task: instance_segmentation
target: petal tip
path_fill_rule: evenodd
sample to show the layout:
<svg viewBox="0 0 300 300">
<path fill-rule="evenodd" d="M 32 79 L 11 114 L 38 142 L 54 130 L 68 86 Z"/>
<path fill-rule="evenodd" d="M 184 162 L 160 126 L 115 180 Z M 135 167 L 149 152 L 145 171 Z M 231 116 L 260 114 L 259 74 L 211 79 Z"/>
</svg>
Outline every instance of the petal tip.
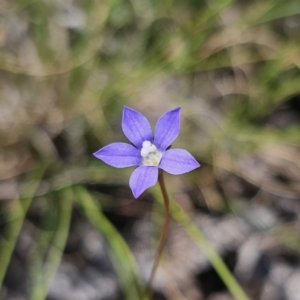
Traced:
<svg viewBox="0 0 300 300">
<path fill-rule="evenodd" d="M 181 107 L 177 107 L 175 108 L 170 110 L 165 113 L 165 114 L 172 113 L 176 113 L 177 112 L 179 116 L 181 112 Z"/>
<path fill-rule="evenodd" d="M 130 180 L 129 185 L 130 187 L 133 195 L 136 200 L 144 191 L 145 190 L 141 190 L 134 182 L 133 184 Z"/>
<path fill-rule="evenodd" d="M 122 112 L 123 120 L 124 120 L 125 115 L 127 112 L 134 111 L 133 109 L 129 107 L 124 105 L 123 108 L 123 114 Z"/>
<path fill-rule="evenodd" d="M 123 114 L 127 111 L 132 111 L 136 112 L 137 111 L 132 108 L 128 106 L 124 105 L 123 108 Z"/>
<path fill-rule="evenodd" d="M 194 170 L 198 168 L 201 167 L 201 164 L 195 160 L 194 165 L 194 169 L 191 170 Z"/>
<path fill-rule="evenodd" d="M 132 193 L 135 199 L 136 199 L 143 193 L 141 192 L 137 192 L 134 190 L 132 190 Z"/>
<path fill-rule="evenodd" d="M 93 154 L 94 157 L 98 158 L 99 152 L 103 149 L 100 149 L 95 152 Z"/>
</svg>

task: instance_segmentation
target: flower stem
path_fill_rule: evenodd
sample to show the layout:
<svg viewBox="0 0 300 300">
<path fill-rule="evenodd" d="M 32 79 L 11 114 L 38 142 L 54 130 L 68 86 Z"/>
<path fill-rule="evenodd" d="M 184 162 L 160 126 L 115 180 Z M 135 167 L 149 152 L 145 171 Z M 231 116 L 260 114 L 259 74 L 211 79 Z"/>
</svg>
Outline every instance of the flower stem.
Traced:
<svg viewBox="0 0 300 300">
<path fill-rule="evenodd" d="M 238 281 L 228 268 L 223 259 L 210 243 L 209 241 L 196 224 L 191 220 L 189 216 L 176 202 L 171 199 L 170 206 L 170 213 L 173 220 L 179 224 L 190 237 L 195 244 L 201 249 L 206 256 L 213 267 L 228 289 L 231 293 L 234 299 L 239 300 L 250 300 L 250 298 L 245 292 L 241 286 Z M 158 191 L 158 189 L 153 189 L 153 194 L 160 204 L 163 205 L 163 200 Z"/>
<path fill-rule="evenodd" d="M 157 268 L 159 264 L 163 249 L 165 245 L 171 215 L 170 214 L 170 203 L 169 199 L 165 185 L 163 174 L 163 171 L 160 171 L 158 179 L 158 182 L 160 187 L 164 202 L 165 210 L 165 217 L 163 226 L 162 231 L 156 253 L 155 259 L 151 272 L 147 287 L 147 293 L 150 300 L 152 297 L 153 290 L 152 289 L 152 285 L 153 281 Z"/>
</svg>

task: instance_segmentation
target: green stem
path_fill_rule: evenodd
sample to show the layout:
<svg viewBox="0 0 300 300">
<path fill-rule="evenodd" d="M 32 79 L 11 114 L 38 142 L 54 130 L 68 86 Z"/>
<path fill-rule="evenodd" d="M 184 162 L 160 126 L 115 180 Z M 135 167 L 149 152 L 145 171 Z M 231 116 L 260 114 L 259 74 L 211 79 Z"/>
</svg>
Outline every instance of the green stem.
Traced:
<svg viewBox="0 0 300 300">
<path fill-rule="evenodd" d="M 225 284 L 233 296 L 237 300 L 248 300 L 250 299 L 246 294 L 236 279 L 229 270 L 222 258 L 216 251 L 199 229 L 192 221 L 186 213 L 173 201 L 171 201 L 170 206 L 171 214 L 172 218 L 184 228 L 187 233 L 200 249 L 202 250 L 209 260 L 211 264 Z M 153 190 L 156 198 L 162 204 L 164 200 L 161 197 L 159 192 L 154 188 Z"/>
<path fill-rule="evenodd" d="M 164 201 L 165 211 L 165 218 L 162 231 L 159 242 L 156 252 L 155 261 L 153 265 L 148 283 L 147 287 L 148 295 L 149 299 L 151 299 L 153 290 L 152 289 L 152 285 L 155 274 L 160 261 L 161 257 L 165 244 L 171 215 L 170 214 L 170 203 L 163 176 L 163 171 L 160 171 L 158 180 L 162 196 Z"/>
<path fill-rule="evenodd" d="M 70 188 L 66 188 L 59 193 L 58 204 L 58 213 L 57 226 L 53 234 L 47 253 L 45 261 L 40 258 L 36 265 L 32 265 L 32 270 L 33 276 L 32 280 L 33 284 L 30 297 L 31 300 L 39 300 L 46 299 L 49 288 L 52 281 L 59 267 L 67 241 L 71 219 L 72 212 L 73 196 L 72 190 Z M 42 232 L 40 238 L 40 243 L 42 244 L 46 236 L 46 242 L 47 240 L 47 233 Z M 35 268 L 39 268 L 41 266 L 39 273 Z M 35 253 L 35 255 L 37 258 L 39 253 Z"/>
<path fill-rule="evenodd" d="M 9 201 L 7 214 L 8 220 L 4 233 L 4 235 L 1 239 L 0 244 L 0 290 L 2 285 L 9 263 L 23 224 L 26 215 L 39 184 L 42 176 L 44 172 L 44 168 L 40 170 L 29 174 L 29 178 L 24 182 L 26 182 L 21 190 L 20 197 L 16 199 L 12 199 Z M 27 195 L 26 197 L 23 197 L 23 193 Z"/>
<path fill-rule="evenodd" d="M 146 300 L 145 292 L 141 287 L 141 285 L 138 274 L 136 262 L 130 249 L 123 238 L 113 225 L 106 217 L 101 208 L 99 201 L 83 187 L 79 186 L 75 188 L 76 200 L 81 209 L 88 219 L 103 236 L 105 237 L 110 248 L 109 254 L 110 254 L 115 268 L 119 276 L 124 293 L 124 299 L 133 300 Z"/>
</svg>

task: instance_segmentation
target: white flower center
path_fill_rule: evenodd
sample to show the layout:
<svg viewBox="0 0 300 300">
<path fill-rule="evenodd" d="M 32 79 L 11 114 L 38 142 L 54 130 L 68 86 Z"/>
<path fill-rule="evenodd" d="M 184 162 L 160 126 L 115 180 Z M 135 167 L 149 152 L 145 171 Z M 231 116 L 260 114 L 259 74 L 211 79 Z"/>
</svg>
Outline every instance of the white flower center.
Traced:
<svg viewBox="0 0 300 300">
<path fill-rule="evenodd" d="M 144 141 L 142 145 L 142 148 L 140 152 L 142 157 L 143 157 L 143 165 L 148 166 L 158 166 L 162 157 L 162 152 L 159 151 L 156 146 L 149 141 Z"/>
</svg>

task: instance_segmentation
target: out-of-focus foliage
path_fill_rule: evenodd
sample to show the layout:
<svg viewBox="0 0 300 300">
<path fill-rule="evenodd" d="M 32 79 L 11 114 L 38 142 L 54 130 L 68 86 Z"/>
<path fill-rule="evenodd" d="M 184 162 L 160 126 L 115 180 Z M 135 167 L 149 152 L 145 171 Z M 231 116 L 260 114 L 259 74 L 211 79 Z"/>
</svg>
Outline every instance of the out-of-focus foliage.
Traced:
<svg viewBox="0 0 300 300">
<path fill-rule="evenodd" d="M 169 190 L 192 218 L 199 208 L 218 214 L 233 214 L 260 230 L 277 245 L 283 245 L 299 253 L 299 206 L 296 202 L 300 197 L 300 73 L 299 69 L 300 59 L 300 7 L 297 0 L 282 1 L 278 0 L 253 1 L 215 0 L 200 1 L 170 0 L 166 1 L 148 0 L 78 1 L 50 0 L 2 0 L 0 8 L 0 205 L 1 211 L 0 280 L 4 282 L 0 297 L 11 300 L 15 294 L 26 299 L 44 299 L 50 288 L 52 299 L 63 299 L 55 293 L 55 282 L 51 283 L 57 269 L 66 266 L 60 261 L 79 261 L 75 268 L 79 273 L 84 264 L 78 257 L 85 237 L 91 228 L 80 229 L 78 224 L 84 224 L 89 220 L 107 241 L 112 231 L 116 240 L 107 247 L 122 287 L 126 282 L 127 264 L 115 267 L 116 262 L 121 258 L 122 237 L 110 226 L 115 225 L 126 239 L 133 244 L 128 231 L 122 232 L 122 222 L 141 220 L 151 212 L 151 196 L 133 202 L 127 183 L 131 170 L 113 169 L 96 160 L 91 154 L 104 145 L 116 141 L 126 141 L 120 127 L 122 105 L 127 105 L 141 111 L 153 122 L 165 111 L 176 106 L 182 106 L 182 132 L 173 146 L 187 148 L 203 165 L 201 169 L 180 178 L 168 178 Z M 95 198 L 110 218 L 98 224 L 95 218 L 103 213 L 90 213 L 82 203 L 72 211 L 75 185 L 90 196 L 94 209 L 100 208 L 93 202 Z M 275 221 L 261 220 L 248 214 L 254 202 L 260 208 L 274 209 Z M 135 288 L 123 291 L 129 299 L 135 293 L 141 293 L 139 283 L 135 282 Z M 108 299 L 106 294 L 96 294 L 97 299 Z M 142 270 L 142 279 L 147 278 L 147 271 Z M 110 282 L 119 282 L 111 275 Z M 161 287 L 167 298 L 171 295 Z M 135 254 L 139 249 L 133 246 L 132 250 Z M 135 270 L 130 276 L 135 279 Z M 245 278 L 244 287 L 249 287 Z"/>
</svg>

